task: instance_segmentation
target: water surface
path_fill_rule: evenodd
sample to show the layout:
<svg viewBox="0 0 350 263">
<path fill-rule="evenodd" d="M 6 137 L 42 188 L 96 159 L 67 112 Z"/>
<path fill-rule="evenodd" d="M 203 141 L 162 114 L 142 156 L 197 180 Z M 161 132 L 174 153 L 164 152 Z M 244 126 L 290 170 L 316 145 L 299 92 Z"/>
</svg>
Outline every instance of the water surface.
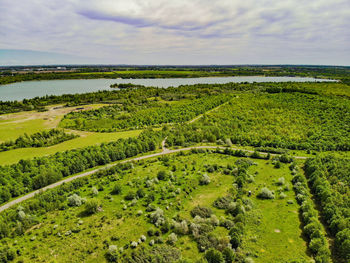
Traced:
<svg viewBox="0 0 350 263">
<path fill-rule="evenodd" d="M 274 77 L 252 76 L 243 76 L 239 77 L 214 77 L 192 78 L 176 78 L 154 79 L 88 79 L 66 80 L 29 81 L 16 83 L 5 85 L 0 85 L 0 101 L 8 101 L 28 99 L 48 95 L 56 95 L 82 93 L 92 92 L 111 89 L 109 85 L 116 83 L 130 83 L 143 85 L 147 86 L 166 87 L 193 84 L 216 84 L 214 83 L 220 84 L 232 82 L 238 83 L 243 82 L 300 82 L 331 81 L 334 80 L 319 79 L 300 77 Z"/>
</svg>

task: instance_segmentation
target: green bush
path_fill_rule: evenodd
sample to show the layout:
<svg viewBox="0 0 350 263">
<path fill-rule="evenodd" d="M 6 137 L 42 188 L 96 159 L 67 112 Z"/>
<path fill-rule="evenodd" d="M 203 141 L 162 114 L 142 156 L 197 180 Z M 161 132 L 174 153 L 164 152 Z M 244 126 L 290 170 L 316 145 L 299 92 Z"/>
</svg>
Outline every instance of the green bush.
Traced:
<svg viewBox="0 0 350 263">
<path fill-rule="evenodd" d="M 205 259 L 206 259 L 208 263 L 224 263 L 225 261 L 223 256 L 221 252 L 215 249 L 211 248 L 205 254 Z"/>
<path fill-rule="evenodd" d="M 257 196 L 262 199 L 274 199 L 275 197 L 273 192 L 272 191 L 265 187 L 263 187 Z"/>
<path fill-rule="evenodd" d="M 113 187 L 113 188 L 111 192 L 113 194 L 117 195 L 121 194 L 122 190 L 122 188 L 119 184 L 115 184 Z"/>
<path fill-rule="evenodd" d="M 85 213 L 88 214 L 93 214 L 97 213 L 100 207 L 100 201 L 98 199 L 94 198 L 87 200 L 85 204 Z"/>
<path fill-rule="evenodd" d="M 213 213 L 211 209 L 206 207 L 196 206 L 195 208 L 191 210 L 191 216 L 194 217 L 198 216 L 202 218 L 210 218 Z"/>
</svg>

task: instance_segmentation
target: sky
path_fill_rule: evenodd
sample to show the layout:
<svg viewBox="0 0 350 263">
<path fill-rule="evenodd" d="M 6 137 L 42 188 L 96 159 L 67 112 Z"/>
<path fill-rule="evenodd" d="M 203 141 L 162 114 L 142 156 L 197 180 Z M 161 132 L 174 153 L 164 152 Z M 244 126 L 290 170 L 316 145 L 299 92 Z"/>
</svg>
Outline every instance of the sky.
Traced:
<svg viewBox="0 0 350 263">
<path fill-rule="evenodd" d="M 192 0 L 16 0 L 0 0 L 0 65 L 63 64 L 103 64 L 176 65 L 290 64 L 350 65 L 350 0 Z"/>
</svg>

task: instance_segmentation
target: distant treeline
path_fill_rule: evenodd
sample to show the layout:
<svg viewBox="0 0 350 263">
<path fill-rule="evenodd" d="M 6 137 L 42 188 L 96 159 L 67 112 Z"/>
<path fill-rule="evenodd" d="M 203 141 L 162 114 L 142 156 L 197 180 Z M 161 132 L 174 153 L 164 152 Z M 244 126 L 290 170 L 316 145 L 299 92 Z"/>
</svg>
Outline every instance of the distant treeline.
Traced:
<svg viewBox="0 0 350 263">
<path fill-rule="evenodd" d="M 135 156 L 138 154 L 156 150 L 162 139 L 162 133 L 148 130 L 141 133 L 138 138 L 120 139 L 117 141 L 103 144 L 96 146 L 91 146 L 80 149 L 71 150 L 44 157 L 35 158 L 31 160 L 21 160 L 16 164 L 4 166 L 0 166 L 0 203 L 3 203 L 14 197 L 16 197 L 40 188 L 58 181 L 65 177 L 78 173 L 93 167 Z"/>
<path fill-rule="evenodd" d="M 275 66 L 215 66 L 181 67 L 159 67 L 155 66 L 143 67 L 100 67 L 82 68 L 78 69 L 74 72 L 34 73 L 14 73 L 7 71 L 0 72 L 0 85 L 23 81 L 63 79 L 87 79 L 106 78 L 110 79 L 119 78 L 123 78 L 127 79 L 134 78 L 184 78 L 197 77 L 220 76 L 252 76 L 256 75 L 271 76 L 288 76 L 332 78 L 343 80 L 349 79 L 350 73 L 350 67 L 313 66 L 288 66 L 279 65 Z"/>
<path fill-rule="evenodd" d="M 56 129 L 50 129 L 52 130 L 38 132 L 31 135 L 30 136 L 26 134 L 19 136 L 16 140 L 4 142 L 0 144 L 0 151 L 6 151 L 15 149 L 19 148 L 38 147 L 46 147 L 61 143 L 62 142 L 73 139 L 80 136 L 70 133 L 66 133 L 62 130 Z"/>
</svg>

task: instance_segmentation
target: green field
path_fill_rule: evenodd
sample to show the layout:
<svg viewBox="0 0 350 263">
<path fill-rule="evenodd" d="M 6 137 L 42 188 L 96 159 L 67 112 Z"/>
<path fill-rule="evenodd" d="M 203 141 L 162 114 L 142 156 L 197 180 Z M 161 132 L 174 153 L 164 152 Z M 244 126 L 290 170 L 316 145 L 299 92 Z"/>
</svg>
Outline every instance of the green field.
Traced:
<svg viewBox="0 0 350 263">
<path fill-rule="evenodd" d="M 22 159 L 28 159 L 53 154 L 57 152 L 86 147 L 89 146 L 117 140 L 121 138 L 135 137 L 140 134 L 141 130 L 136 130 L 121 132 L 105 133 L 85 132 L 81 132 L 66 130 L 66 132 L 72 132 L 81 136 L 80 137 L 55 145 L 49 147 L 33 148 L 26 148 L 18 149 L 2 152 L 0 152 L 0 165 L 12 164 L 17 162 Z M 22 135 L 26 134 L 30 135 L 44 130 L 48 130 L 52 128 L 57 128 L 59 122 L 66 112 L 68 112 L 73 108 L 65 108 L 62 110 L 45 112 L 41 113 L 33 112 L 23 112 L 6 115 L 2 115 L 2 119 L 0 123 L 0 143 L 6 141 L 15 139 Z M 86 106 L 89 108 L 97 108 L 103 106 L 98 104 Z"/>
<path fill-rule="evenodd" d="M 156 237 L 146 234 L 149 229 L 157 229 L 146 215 L 151 213 L 145 210 L 151 193 L 155 194 L 155 200 L 150 202 L 163 210 L 166 218 L 192 222 L 191 210 L 197 206 L 210 207 L 219 220 L 235 218 L 212 206 L 215 200 L 228 194 L 236 177 L 232 175 L 223 173 L 226 166 L 234 164 L 239 158 L 215 154 L 202 153 L 195 154 L 172 156 L 170 158 L 156 159 L 138 163 L 132 169 L 122 170 L 111 176 L 99 178 L 94 177 L 88 180 L 85 185 L 71 192 L 79 195 L 88 199 L 97 198 L 101 204 L 102 210 L 96 214 L 90 215 L 84 215 L 84 206 L 73 208 L 68 206 L 62 211 L 55 211 L 47 213 L 38 217 L 38 223 L 32 227 L 22 236 L 18 236 L 15 243 L 10 242 L 10 246 L 21 251 L 20 259 L 24 261 L 47 262 L 53 261 L 62 262 L 82 261 L 87 262 L 103 262 L 109 246 L 114 245 L 124 248 L 123 252 L 119 252 L 121 258 L 127 259 L 133 252 L 140 251 L 141 247 L 147 250 L 151 248 L 147 243 Z M 257 190 L 264 185 L 274 188 L 275 182 L 279 177 L 284 176 L 289 185 L 290 175 L 287 165 L 275 170 L 270 162 L 258 160 L 248 171 L 254 178 L 254 182 L 247 184 L 244 196 L 251 204 L 251 208 L 246 213 L 246 232 L 238 257 L 253 257 L 255 262 L 287 262 L 304 259 L 311 262 L 307 254 L 306 243 L 301 237 L 297 212 L 299 206 L 295 203 L 293 190 L 288 190 L 286 199 L 279 199 L 262 201 L 256 198 Z M 170 248 L 179 250 L 183 259 L 190 259 L 194 262 L 203 257 L 191 234 L 178 235 L 178 241 Z M 165 171 L 170 180 L 161 181 L 149 188 L 145 187 L 145 182 L 156 177 L 159 171 Z M 145 195 L 134 201 L 125 201 L 124 197 L 131 191 L 136 192 L 137 189 L 143 189 Z M 228 230 L 221 226 L 215 226 L 210 233 L 220 239 L 228 235 Z M 141 235 L 145 235 L 148 239 L 136 249 L 130 249 L 130 242 L 138 239 Z M 207 172 L 211 180 L 208 185 L 199 185 L 198 180 Z M 121 185 L 121 194 L 117 195 L 111 194 L 114 184 Z M 172 229 L 161 235 L 165 242 L 171 233 L 176 231 Z M 206 170 L 211 166 L 218 166 L 217 170 L 212 172 Z M 246 197 L 248 188 L 252 190 L 253 194 L 251 198 Z M 99 192 L 93 196 L 91 191 L 94 186 Z M 294 200 L 293 205 L 286 204 L 289 199 Z M 162 247 L 165 245 L 157 244 L 153 247 Z M 255 217 L 259 216 L 258 225 Z M 281 230 L 277 234 L 276 229 Z"/>
</svg>

